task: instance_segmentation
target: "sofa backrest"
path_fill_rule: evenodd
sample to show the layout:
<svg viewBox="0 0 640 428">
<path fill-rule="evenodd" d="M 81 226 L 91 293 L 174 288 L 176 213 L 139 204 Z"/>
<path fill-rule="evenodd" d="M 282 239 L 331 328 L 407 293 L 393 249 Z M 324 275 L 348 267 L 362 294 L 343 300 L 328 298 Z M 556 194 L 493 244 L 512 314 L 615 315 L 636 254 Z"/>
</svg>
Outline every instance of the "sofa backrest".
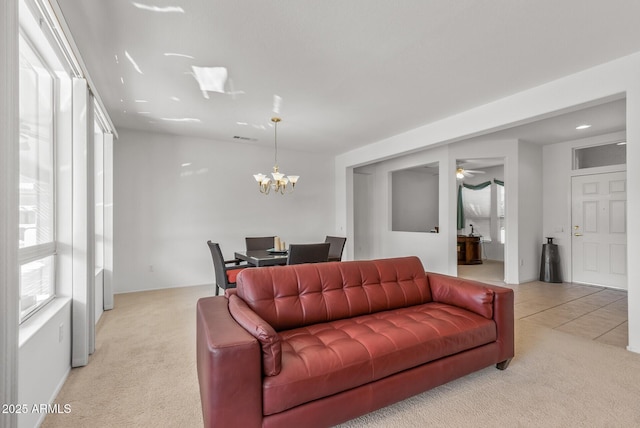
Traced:
<svg viewBox="0 0 640 428">
<path fill-rule="evenodd" d="M 398 258 L 362 261 L 334 262 L 249 269 L 244 269 L 237 277 L 237 296 L 246 302 L 248 306 L 277 331 L 323 322 L 357 316 L 407 306 L 431 302 L 432 298 L 423 266 L 417 257 Z"/>
</svg>

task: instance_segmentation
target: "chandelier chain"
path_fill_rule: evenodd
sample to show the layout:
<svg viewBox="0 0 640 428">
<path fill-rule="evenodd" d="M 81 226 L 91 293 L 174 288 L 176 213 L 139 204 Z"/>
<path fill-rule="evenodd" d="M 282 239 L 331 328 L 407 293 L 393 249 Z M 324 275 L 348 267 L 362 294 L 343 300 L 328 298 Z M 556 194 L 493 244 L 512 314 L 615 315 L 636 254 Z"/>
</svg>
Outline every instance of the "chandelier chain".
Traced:
<svg viewBox="0 0 640 428">
<path fill-rule="evenodd" d="M 274 159 L 276 168 L 278 165 L 278 155 L 277 136 L 277 129 L 278 121 L 274 121 L 274 127 L 275 127 L 274 131 L 274 135 L 275 155 L 275 159 Z"/>
</svg>

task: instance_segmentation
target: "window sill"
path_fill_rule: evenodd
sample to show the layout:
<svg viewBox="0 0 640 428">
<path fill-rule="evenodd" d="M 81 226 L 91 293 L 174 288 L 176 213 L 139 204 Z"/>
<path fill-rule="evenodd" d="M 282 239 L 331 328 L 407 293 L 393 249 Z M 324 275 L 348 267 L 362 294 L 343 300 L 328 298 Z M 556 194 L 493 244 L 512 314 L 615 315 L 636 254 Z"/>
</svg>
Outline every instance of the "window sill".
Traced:
<svg viewBox="0 0 640 428">
<path fill-rule="evenodd" d="M 71 302 L 71 298 L 67 297 L 57 297 L 43 307 L 37 312 L 19 326 L 19 349 L 27 342 L 48 322 L 57 314 Z"/>
</svg>

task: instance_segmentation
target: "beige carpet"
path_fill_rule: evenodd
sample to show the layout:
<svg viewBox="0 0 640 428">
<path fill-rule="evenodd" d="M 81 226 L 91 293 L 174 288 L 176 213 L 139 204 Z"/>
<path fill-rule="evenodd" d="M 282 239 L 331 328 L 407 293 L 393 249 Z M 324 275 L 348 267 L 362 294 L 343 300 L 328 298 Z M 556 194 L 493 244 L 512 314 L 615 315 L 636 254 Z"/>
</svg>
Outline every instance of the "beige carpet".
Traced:
<svg viewBox="0 0 640 428">
<path fill-rule="evenodd" d="M 524 321 L 516 323 L 516 357 L 505 372 L 491 367 L 342 425 L 346 427 L 467 427 L 485 426 L 543 427 L 623 427 L 640 426 L 640 355 Z M 55 402 L 72 406 L 71 414 L 49 414 L 42 427 L 197 427 L 202 425 L 195 361 L 195 301 L 211 291 L 206 286 L 116 296 L 116 309 L 104 314 L 99 324 L 96 351 L 87 367 L 74 369 Z"/>
</svg>

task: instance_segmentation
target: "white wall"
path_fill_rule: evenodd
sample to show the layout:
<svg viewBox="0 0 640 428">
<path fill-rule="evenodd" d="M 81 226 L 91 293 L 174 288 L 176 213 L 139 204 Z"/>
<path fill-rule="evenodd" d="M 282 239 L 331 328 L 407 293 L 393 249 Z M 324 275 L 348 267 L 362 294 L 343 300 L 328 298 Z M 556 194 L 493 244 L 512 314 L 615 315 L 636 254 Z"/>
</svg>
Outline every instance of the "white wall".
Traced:
<svg viewBox="0 0 640 428">
<path fill-rule="evenodd" d="M 545 237 L 553 237 L 555 242 L 558 246 L 561 262 L 561 267 L 564 281 L 572 282 L 571 263 L 571 188 L 572 166 L 572 148 L 582 147 L 618 141 L 626 137 L 625 132 L 619 132 L 595 137 L 570 141 L 549 145 L 543 147 L 543 231 Z"/>
<path fill-rule="evenodd" d="M 323 242 L 326 235 L 340 234 L 334 228 L 334 174 L 332 158 L 324 155 L 279 150 L 280 172 L 301 175 L 294 193 L 286 195 L 262 195 L 253 177 L 257 172 L 270 173 L 273 165 L 273 146 L 242 143 L 230 143 L 121 129 L 119 139 L 114 145 L 114 289 L 116 293 L 211 283 L 214 279 L 211 257 L 206 242 L 210 240 L 220 243 L 225 258 L 232 258 L 234 251 L 245 249 L 245 236 L 279 236 L 288 243 Z"/>
<path fill-rule="evenodd" d="M 336 158 L 336 228 L 344 231 L 348 237 L 353 237 L 353 168 L 421 150 L 428 147 L 451 142 L 529 122 L 563 111 L 600 100 L 608 100 L 626 93 L 627 105 L 627 178 L 629 183 L 640 183 L 640 98 L 640 52 L 633 54 L 544 84 L 409 131 L 342 154 Z M 630 238 L 628 248 L 629 284 L 628 296 L 629 306 L 629 349 L 640 353 L 640 267 L 635 261 L 640 259 L 640 240 Z M 640 218 L 640 192 L 630 192 L 628 196 L 628 218 Z M 509 245 L 514 238 L 518 248 L 518 237 L 509 232 L 505 257 L 505 266 L 507 281 L 511 282 L 510 259 L 513 246 Z M 628 226 L 628 237 L 640 237 L 640 222 L 630 222 Z M 348 239 L 345 254 L 347 258 L 353 256 L 353 244 Z M 505 181 L 509 180 L 511 166 L 505 166 Z M 507 218 L 512 217 L 515 213 L 508 211 Z"/>
<path fill-rule="evenodd" d="M 542 146 L 520 141 L 518 147 L 518 186 L 517 191 L 519 195 L 518 215 L 517 219 L 518 229 L 519 282 L 527 282 L 539 279 L 541 249 L 544 242 L 542 234 L 542 208 L 543 204 L 542 197 Z"/>
<path fill-rule="evenodd" d="M 365 253 L 369 258 L 396 257 L 411 255 L 418 256 L 428 271 L 449 273 L 451 262 L 444 248 L 450 245 L 447 239 L 448 234 L 442 232 L 455 226 L 455 217 L 448 216 L 448 206 L 451 196 L 448 190 L 450 181 L 442 178 L 452 175 L 452 168 L 449 164 L 447 147 L 414 153 L 358 169 L 353 183 L 359 184 L 353 191 L 357 204 L 355 210 L 359 215 L 354 220 L 354 227 L 359 228 L 366 224 L 372 238 L 366 237 L 366 231 L 354 236 L 354 244 L 359 250 L 358 254 L 360 259 Z M 431 202 L 438 208 L 439 224 L 434 224 L 430 227 L 439 226 L 441 233 L 392 231 L 392 193 L 391 172 L 427 164 L 439 162 L 438 191 L 440 200 Z M 366 253 L 361 248 L 366 247 Z M 360 242 L 364 238 L 366 243 Z M 368 192 L 369 197 L 364 196 Z"/>
<path fill-rule="evenodd" d="M 373 239 L 370 243 L 370 257 L 392 257 L 408 255 L 418 255 L 427 270 L 453 275 L 457 274 L 456 236 L 457 186 L 455 171 L 456 160 L 461 158 L 504 157 L 505 165 L 501 179 L 505 180 L 506 208 L 505 281 L 515 284 L 537 279 L 539 268 L 539 247 L 542 242 L 541 155 L 542 151 L 540 146 L 515 140 L 488 140 L 466 141 L 409 154 L 356 169 L 358 173 L 367 172 L 373 176 L 373 195 L 368 208 L 361 208 L 357 210 L 361 215 L 354 219 L 354 226 L 364 222 L 372 225 Z M 440 234 L 429 234 L 414 232 L 399 232 L 391 230 L 391 216 L 393 209 L 391 201 L 391 172 L 436 161 L 440 164 L 439 202 Z M 531 197 L 523 198 L 517 196 L 524 191 Z M 358 195 L 358 202 L 362 204 L 362 196 Z"/>
<path fill-rule="evenodd" d="M 18 403 L 25 404 L 31 409 L 33 405 L 47 404 L 53 401 L 66 380 L 71 368 L 71 300 L 66 298 L 55 300 L 41 310 L 38 317 L 32 317 L 21 325 L 20 330 L 19 365 L 19 380 Z M 46 413 L 29 412 L 18 416 L 18 428 L 36 427 L 45 419 Z"/>
</svg>

